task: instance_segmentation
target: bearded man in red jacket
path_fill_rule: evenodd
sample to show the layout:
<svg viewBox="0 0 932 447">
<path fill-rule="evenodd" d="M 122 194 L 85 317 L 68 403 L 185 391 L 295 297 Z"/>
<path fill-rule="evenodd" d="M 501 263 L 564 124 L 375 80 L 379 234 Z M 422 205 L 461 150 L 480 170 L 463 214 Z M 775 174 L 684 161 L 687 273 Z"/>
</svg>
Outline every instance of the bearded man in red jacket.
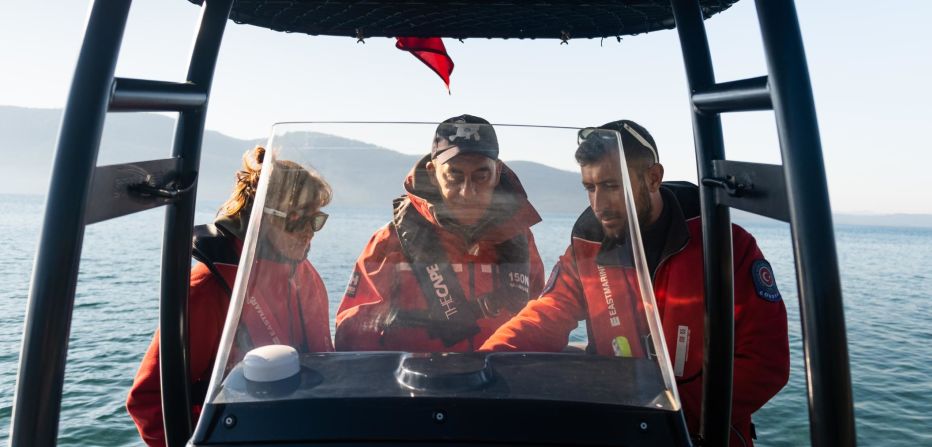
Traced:
<svg viewBox="0 0 932 447">
<path fill-rule="evenodd" d="M 532 301 L 517 315 L 498 329 L 479 349 L 486 351 L 562 351 L 567 345 L 569 333 L 584 319 L 589 333 L 588 352 L 600 355 L 639 356 L 651 348 L 637 340 L 619 347 L 618 339 L 629 340 L 614 310 L 605 307 L 611 288 L 603 283 L 624 283 L 625 273 L 617 248 L 628 229 L 617 139 L 596 138 L 606 131 L 582 130 L 576 157 L 590 204 L 574 225 L 571 244 L 556 266 L 540 298 Z M 704 321 L 704 282 L 702 264 L 701 222 L 693 204 L 681 203 L 673 189 L 662 184 L 664 170 L 659 161 L 656 144 L 646 129 L 631 121 L 623 120 L 605 124 L 598 129 L 615 130 L 621 135 L 646 258 L 664 334 L 673 366 L 682 406 L 690 433 L 698 433 L 701 407 Z M 735 339 L 731 446 L 753 445 L 751 416 L 785 385 L 790 374 L 786 311 L 770 267 L 752 236 L 739 226 L 733 225 Z"/>
</svg>

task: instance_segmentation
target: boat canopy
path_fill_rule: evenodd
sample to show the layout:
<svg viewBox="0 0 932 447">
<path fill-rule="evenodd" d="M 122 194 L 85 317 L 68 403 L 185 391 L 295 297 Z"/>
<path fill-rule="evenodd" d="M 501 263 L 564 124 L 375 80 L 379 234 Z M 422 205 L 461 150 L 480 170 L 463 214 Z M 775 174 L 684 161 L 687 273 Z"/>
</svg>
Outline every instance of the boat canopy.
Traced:
<svg viewBox="0 0 932 447">
<path fill-rule="evenodd" d="M 489 0 L 470 2 L 455 0 L 429 1 L 394 0 L 315 0 L 293 1 L 271 0 L 238 0 L 233 5 L 230 17 L 235 23 L 248 24 L 280 31 L 320 35 L 362 37 L 414 37 L 554 39 L 618 37 L 674 28 L 675 24 L 672 8 L 669 0 L 607 0 L 595 1 L 557 0 L 544 3 L 524 0 L 511 1 Z M 728 8 L 738 0 L 700 0 L 699 4 L 705 19 Z M 200 5 L 204 0 L 188 0 Z"/>
</svg>

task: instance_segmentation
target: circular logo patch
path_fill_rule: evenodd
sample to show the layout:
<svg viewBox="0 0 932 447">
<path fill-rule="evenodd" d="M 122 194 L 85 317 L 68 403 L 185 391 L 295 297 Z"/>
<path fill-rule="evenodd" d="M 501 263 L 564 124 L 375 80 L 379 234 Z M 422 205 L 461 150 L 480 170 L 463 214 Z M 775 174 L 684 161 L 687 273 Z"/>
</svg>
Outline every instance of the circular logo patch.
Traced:
<svg viewBox="0 0 932 447">
<path fill-rule="evenodd" d="M 755 287 L 757 295 L 764 300 L 772 302 L 776 302 L 781 300 L 781 296 L 778 290 L 772 269 L 768 261 L 761 259 L 755 261 L 752 266 L 751 274 Z"/>
</svg>

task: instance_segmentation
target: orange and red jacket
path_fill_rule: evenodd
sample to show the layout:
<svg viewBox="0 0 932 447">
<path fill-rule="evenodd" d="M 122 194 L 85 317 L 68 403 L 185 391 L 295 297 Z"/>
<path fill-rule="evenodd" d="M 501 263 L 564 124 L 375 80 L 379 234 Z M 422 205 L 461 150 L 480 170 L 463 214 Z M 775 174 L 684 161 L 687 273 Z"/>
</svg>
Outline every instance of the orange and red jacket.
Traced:
<svg viewBox="0 0 932 447">
<path fill-rule="evenodd" d="M 278 343 L 291 345 L 300 350 L 306 346 L 310 352 L 328 352 L 333 350 L 329 329 L 328 302 L 326 290 L 320 276 L 307 260 L 295 264 L 256 259 L 251 277 L 261 276 L 261 283 L 251 287 L 243 308 L 242 319 L 254 346 Z M 230 301 L 228 286 L 234 284 L 237 268 L 236 259 L 213 262 L 222 279 L 218 279 L 203 262 L 192 267 L 189 290 L 188 309 L 189 358 L 190 378 L 195 387 L 205 391 L 219 346 Z M 135 422 L 141 438 L 148 446 L 165 446 L 165 438 L 161 402 L 159 358 L 159 334 L 157 330 L 137 372 L 126 402 L 127 410 Z M 299 301 L 303 310 L 302 321 L 305 333 L 301 332 L 298 321 L 288 321 L 289 316 L 297 320 L 298 312 L 289 312 L 288 306 L 296 307 Z M 195 402 L 193 409 L 193 423 L 199 418 L 202 402 Z M 231 237 L 229 243 L 235 244 L 237 258 L 243 242 Z M 266 317 L 267 326 L 257 315 L 256 309 L 262 309 Z"/>
<path fill-rule="evenodd" d="M 601 355 L 616 355 L 611 342 L 618 336 L 631 337 L 620 330 L 625 324 L 612 324 L 612 318 L 625 317 L 628 306 L 624 292 L 631 284 L 630 268 L 622 265 L 603 249 L 601 226 L 589 208 L 574 226 L 572 243 L 561 257 L 541 297 L 530 302 L 521 312 L 492 335 L 479 350 L 488 351 L 522 351 L 555 352 L 565 349 L 571 331 L 577 327 L 577 322 L 585 319 L 589 333 L 589 351 Z M 786 310 L 772 277 L 772 273 L 753 237 L 739 226 L 733 224 L 735 340 L 731 445 L 751 445 L 751 414 L 762 406 L 786 384 L 789 373 L 789 357 Z M 704 283 L 702 263 L 701 224 L 699 217 L 686 220 L 674 195 L 664 188 L 662 192 L 665 206 L 671 206 L 672 218 L 664 250 L 654 276 L 653 289 L 689 432 L 698 434 L 701 407 L 704 327 Z M 613 294 L 612 306 L 608 306 L 602 280 L 607 280 Z M 633 356 L 639 356 L 639 346 L 632 346 Z"/>
<path fill-rule="evenodd" d="M 406 257 L 395 224 L 389 223 L 374 234 L 359 257 L 336 317 L 335 346 L 338 351 L 396 350 L 422 352 L 471 352 L 522 306 L 523 302 L 514 310 L 500 309 L 495 317 L 485 313 L 477 319 L 478 332 L 451 345 L 445 344 L 440 338 L 432 337 L 428 328 L 423 325 L 391 324 L 390 319 L 399 312 L 428 312 L 429 305 Z M 497 214 L 498 218 L 470 241 L 437 218 L 434 203 L 440 200 L 436 187 L 430 184 L 424 166 L 430 157 L 425 157 L 416 164 L 405 180 L 406 195 L 395 213 L 412 208 L 424 219 L 426 230 L 436 232 L 440 247 L 422 247 L 428 250 L 443 250 L 463 291 L 467 304 L 475 304 L 479 298 L 491 294 L 496 280 L 494 272 L 500 262 L 497 246 L 522 234 L 526 239 L 528 265 L 527 292 L 530 298 L 538 297 L 544 283 L 544 270 L 530 227 L 540 221 L 540 217 L 528 201 L 524 190 L 514 173 L 504 164 L 501 180 L 496 192 L 507 198 L 508 206 Z"/>
</svg>

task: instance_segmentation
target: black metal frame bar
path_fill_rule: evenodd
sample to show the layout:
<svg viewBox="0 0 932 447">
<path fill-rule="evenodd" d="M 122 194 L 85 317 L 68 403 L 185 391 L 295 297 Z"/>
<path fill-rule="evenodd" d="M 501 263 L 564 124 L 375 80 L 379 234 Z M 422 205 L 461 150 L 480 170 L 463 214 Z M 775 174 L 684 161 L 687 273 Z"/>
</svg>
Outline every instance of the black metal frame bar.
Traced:
<svg viewBox="0 0 932 447">
<path fill-rule="evenodd" d="M 810 435 L 813 446 L 855 446 L 856 439 L 843 303 L 831 211 L 814 102 L 803 44 L 794 3 L 789 0 L 755 0 L 766 57 L 786 181 L 796 264 L 810 415 Z"/>
<path fill-rule="evenodd" d="M 730 234 L 727 248 L 720 236 L 710 237 L 708 230 L 722 231 L 728 220 L 725 210 L 733 206 L 790 222 L 794 244 L 809 398 L 811 439 L 813 446 L 853 446 L 856 442 L 848 355 L 839 274 L 830 206 L 817 122 L 806 60 L 793 0 L 755 0 L 768 66 L 768 76 L 719 84 L 715 84 L 701 12 L 697 0 L 671 0 L 679 34 L 691 95 L 702 203 L 704 260 L 707 305 L 701 437 L 708 445 L 728 445 L 727 414 L 730 419 L 733 354 L 709 350 L 723 345 L 715 341 L 722 333 L 720 325 L 728 325 L 727 347 L 733 350 L 733 321 L 723 321 L 726 315 L 733 320 L 733 293 Z M 783 160 L 782 167 L 726 161 L 722 147 L 720 113 L 774 109 Z M 759 198 L 739 187 L 742 180 L 750 184 L 755 176 L 761 181 L 757 183 Z M 715 269 L 730 278 L 716 278 Z M 728 292 L 728 301 L 715 292 Z M 719 285 L 709 285 L 710 280 L 719 280 Z"/>
<path fill-rule="evenodd" d="M 190 276 L 191 244 L 195 210 L 196 187 L 207 108 L 206 100 L 203 106 L 181 112 L 175 131 L 173 156 L 182 160 L 179 176 L 182 185 L 194 185 L 180 200 L 169 205 L 166 210 L 162 256 L 160 323 L 160 369 L 161 389 L 182 392 L 162 393 L 163 418 L 168 447 L 183 446 L 193 433 L 191 410 L 191 398 L 188 362 L 187 303 Z M 204 95 L 209 95 L 221 41 L 234 0 L 209 0 L 204 2 L 198 32 L 190 59 L 186 82 L 199 86 Z"/>
<path fill-rule="evenodd" d="M 139 79 L 121 78 L 114 78 L 109 107 L 110 112 L 168 111 L 184 111 L 204 106 L 208 98 L 207 92 L 200 86 L 190 83 L 177 83 Z"/>
<path fill-rule="evenodd" d="M 54 446 L 57 439 L 62 392 L 77 278 L 85 225 L 86 200 L 90 190 L 111 89 L 111 85 L 130 5 L 130 0 L 110 0 L 93 2 L 60 128 L 39 244 L 31 282 L 11 427 L 10 444 L 16 446 Z"/>
<path fill-rule="evenodd" d="M 729 208 L 718 204 L 716 200 L 716 187 L 700 182 L 705 305 L 705 326 L 703 376 L 703 391 L 700 435 L 707 445 L 726 446 L 730 437 L 734 334 L 733 266 L 731 225 Z M 682 49 L 688 82 L 691 92 L 708 90 L 715 86 L 713 67 L 701 10 L 697 0 L 671 0 Z M 706 114 L 694 107 L 692 115 L 698 175 L 699 179 L 714 177 L 713 160 L 725 159 L 721 120 L 719 114 Z"/>
<path fill-rule="evenodd" d="M 169 203 L 166 213 L 162 266 L 162 300 L 160 310 L 160 360 L 162 388 L 183 391 L 162 394 L 167 443 L 171 446 L 184 445 L 191 434 L 191 411 L 187 359 L 187 300 L 196 186 L 208 97 L 221 41 L 233 0 L 210 0 L 205 3 L 185 84 L 113 77 L 131 1 L 94 1 L 61 125 L 44 221 L 31 285 L 10 438 L 12 445 L 49 446 L 56 445 L 66 358 L 85 225 Z M 99 167 L 95 166 L 107 111 L 180 111 L 172 159 Z M 163 189 L 168 178 L 180 188 Z M 89 199 L 107 198 L 95 206 L 88 205 Z"/>
<path fill-rule="evenodd" d="M 708 88 L 702 89 L 696 89 L 692 95 L 692 104 L 703 113 L 717 113 L 747 111 L 772 110 L 772 106 L 770 92 L 768 84 L 768 77 L 759 77 L 716 84 Z"/>
</svg>

